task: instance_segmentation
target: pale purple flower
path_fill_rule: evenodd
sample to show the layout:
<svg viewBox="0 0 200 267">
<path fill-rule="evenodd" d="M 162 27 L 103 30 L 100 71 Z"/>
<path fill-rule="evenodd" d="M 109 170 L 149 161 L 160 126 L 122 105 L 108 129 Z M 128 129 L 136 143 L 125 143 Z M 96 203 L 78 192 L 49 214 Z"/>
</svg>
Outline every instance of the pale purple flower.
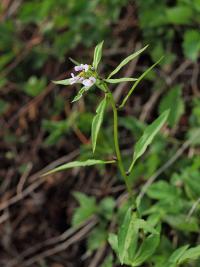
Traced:
<svg viewBox="0 0 200 267">
<path fill-rule="evenodd" d="M 96 79 L 97 78 L 92 77 L 92 76 L 88 78 L 83 77 L 86 75 L 82 74 L 81 73 L 81 77 L 80 74 L 75 76 L 74 73 L 71 73 L 70 84 L 81 83 L 86 87 L 91 87 L 94 83 L 95 85 Z M 89 71 L 90 66 L 86 64 L 81 64 L 79 65 L 74 67 L 74 70 L 77 72 L 82 72 L 87 73 L 88 69 Z"/>
<path fill-rule="evenodd" d="M 82 84 L 86 87 L 91 87 L 96 81 L 97 80 L 93 77 L 89 77 L 89 78 L 82 81 Z"/>
<path fill-rule="evenodd" d="M 82 65 L 76 66 L 74 68 L 76 72 L 80 71 L 84 71 L 87 72 L 89 68 L 89 65 L 85 64 L 80 64 Z"/>
</svg>

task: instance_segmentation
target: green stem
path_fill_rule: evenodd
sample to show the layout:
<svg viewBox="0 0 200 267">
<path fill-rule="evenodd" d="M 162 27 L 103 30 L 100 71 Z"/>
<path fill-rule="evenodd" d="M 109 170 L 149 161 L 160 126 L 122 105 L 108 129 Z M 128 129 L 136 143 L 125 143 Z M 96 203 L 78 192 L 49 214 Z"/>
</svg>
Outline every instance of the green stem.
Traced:
<svg viewBox="0 0 200 267">
<path fill-rule="evenodd" d="M 121 174 L 124 179 L 126 185 L 130 198 L 132 198 L 132 191 L 128 181 L 128 177 L 125 171 L 123 164 L 120 150 L 119 146 L 118 135 L 118 110 L 117 110 L 113 95 L 112 94 L 105 83 L 104 84 L 104 85 L 108 93 L 109 99 L 110 97 L 110 102 L 112 107 L 113 113 L 113 117 L 114 129 L 113 127 L 114 133 L 114 141 L 115 149 L 117 160 L 118 166 Z"/>
</svg>

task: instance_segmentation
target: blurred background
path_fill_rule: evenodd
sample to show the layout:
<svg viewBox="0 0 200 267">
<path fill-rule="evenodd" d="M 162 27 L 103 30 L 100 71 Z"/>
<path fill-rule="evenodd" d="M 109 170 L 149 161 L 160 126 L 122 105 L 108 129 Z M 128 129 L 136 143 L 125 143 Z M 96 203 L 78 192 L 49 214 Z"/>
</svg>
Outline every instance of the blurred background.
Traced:
<svg viewBox="0 0 200 267">
<path fill-rule="evenodd" d="M 135 193 L 138 194 L 148 178 L 155 174 L 156 170 L 163 167 L 166 162 L 171 163 L 164 169 L 151 190 L 147 193 L 145 205 L 164 214 L 163 221 L 166 235 L 154 263 L 144 266 L 158 266 L 159 255 L 167 258 L 175 245 L 183 245 L 185 241 L 195 246 L 199 240 L 200 159 L 199 154 L 200 134 L 198 134 L 200 123 L 200 67 L 199 63 L 200 45 L 200 0 L 92 0 L 88 1 L 84 0 L 1 0 L 0 5 L 0 164 L 0 266 L 39 266 L 44 267 L 85 266 L 93 267 L 101 265 L 104 259 L 110 252 L 109 248 L 96 256 L 102 244 L 105 244 L 106 234 L 97 228 L 96 233 L 89 231 L 91 226 L 87 224 L 88 230 L 77 237 L 72 234 L 72 245 L 69 246 L 68 232 L 73 220 L 74 212 L 81 201 L 73 192 L 78 191 L 98 202 L 105 198 L 109 199 L 106 208 L 125 192 L 124 183 L 114 167 L 71 170 L 46 177 L 40 177 L 41 173 L 61 164 L 76 159 L 84 159 L 92 156 L 90 138 L 91 122 L 97 105 L 101 98 L 101 93 L 94 88 L 77 103 L 71 104 L 72 99 L 79 89 L 75 86 L 67 87 L 55 85 L 51 81 L 69 77 L 74 66 L 69 57 L 91 65 L 94 46 L 104 39 L 103 59 L 100 70 L 103 77 L 116 67 L 124 57 L 148 44 L 149 48 L 138 58 L 121 71 L 121 77 L 138 77 L 148 67 L 164 55 L 164 60 L 142 82 L 137 88 L 120 115 L 120 142 L 125 162 L 128 167 L 132 154 L 132 147 L 141 134 L 146 124 L 152 122 L 164 109 L 171 108 L 168 125 L 156 139 L 142 160 L 137 163 L 134 173 L 130 177 L 130 182 L 134 183 Z M 108 111 L 100 136 L 95 158 L 113 158 L 112 128 L 112 113 Z M 127 83 L 112 87 L 116 101 L 121 101 L 131 86 Z M 189 221 L 184 220 L 195 203 L 197 203 Z M 164 194 L 167 204 L 161 205 Z M 163 194 L 159 196 L 160 189 Z"/>
</svg>

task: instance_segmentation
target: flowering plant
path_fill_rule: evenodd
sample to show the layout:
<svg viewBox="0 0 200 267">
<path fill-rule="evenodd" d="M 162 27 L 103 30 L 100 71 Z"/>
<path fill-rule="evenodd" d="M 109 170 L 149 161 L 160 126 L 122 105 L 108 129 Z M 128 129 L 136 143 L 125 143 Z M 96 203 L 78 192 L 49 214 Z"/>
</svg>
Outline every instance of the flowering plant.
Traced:
<svg viewBox="0 0 200 267">
<path fill-rule="evenodd" d="M 160 225 L 157 220 L 145 220 L 141 218 L 140 207 L 140 198 L 134 198 L 132 186 L 129 184 L 128 177 L 133 170 L 136 161 L 141 157 L 155 137 L 166 121 L 169 113 L 169 110 L 164 111 L 151 125 L 147 126 L 143 134 L 135 145 L 131 164 L 127 170 L 125 170 L 122 155 L 119 144 L 118 127 L 118 111 L 123 108 L 136 87 L 143 78 L 159 63 L 161 59 L 145 71 L 142 75 L 137 78 L 128 77 L 118 78 L 113 78 L 122 68 L 137 56 L 141 54 L 147 47 L 147 46 L 132 54 L 126 58 L 109 74 L 107 78 L 102 78 L 98 71 L 98 67 L 102 57 L 103 41 L 95 47 L 93 61 L 91 65 L 85 64 L 81 64 L 73 60 L 72 60 L 75 65 L 74 69 L 75 73 L 71 73 L 71 77 L 65 80 L 55 81 L 56 84 L 67 85 L 82 84 L 83 86 L 75 97 L 72 102 L 77 101 L 94 85 L 104 93 L 104 97 L 97 108 L 92 122 L 91 137 L 93 154 L 95 151 L 98 140 L 98 136 L 103 120 L 106 109 L 110 104 L 113 112 L 113 137 L 115 148 L 116 159 L 112 160 L 105 160 L 92 158 L 85 161 L 75 161 L 64 164 L 44 174 L 45 175 L 59 171 L 62 171 L 70 168 L 79 167 L 90 166 L 98 164 L 116 164 L 124 180 L 129 196 L 129 208 L 128 208 L 122 224 L 119 229 L 118 234 L 109 234 L 109 242 L 121 263 L 131 266 L 141 266 L 155 251 L 159 243 L 160 237 Z M 127 94 L 119 105 L 116 104 L 113 94 L 109 88 L 110 84 L 122 83 L 120 82 L 134 82 Z M 139 230 L 144 232 L 141 242 L 137 242 L 140 239 Z"/>
</svg>

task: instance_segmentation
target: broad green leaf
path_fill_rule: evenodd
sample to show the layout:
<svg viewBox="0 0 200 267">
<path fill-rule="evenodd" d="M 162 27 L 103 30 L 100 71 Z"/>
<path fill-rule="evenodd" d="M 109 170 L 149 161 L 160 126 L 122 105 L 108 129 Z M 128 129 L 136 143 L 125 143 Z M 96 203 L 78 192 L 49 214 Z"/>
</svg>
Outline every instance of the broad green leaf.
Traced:
<svg viewBox="0 0 200 267">
<path fill-rule="evenodd" d="M 95 115 L 93 120 L 92 123 L 92 134 L 91 132 L 92 139 L 92 143 L 93 153 L 95 152 L 97 140 L 100 128 L 103 121 L 104 112 L 107 104 L 107 97 L 105 97 L 101 102 L 98 107 L 96 111 L 96 115 Z"/>
<path fill-rule="evenodd" d="M 197 60 L 200 53 L 200 34 L 199 30 L 187 30 L 184 35 L 183 46 L 184 53 L 185 57 L 186 57 L 194 61 Z"/>
<path fill-rule="evenodd" d="M 92 252 L 95 250 L 99 249 L 101 247 L 106 243 L 107 239 L 107 232 L 105 228 L 101 226 L 97 226 L 90 232 L 88 237 L 87 240 L 87 251 Z"/>
<path fill-rule="evenodd" d="M 184 102 L 181 95 L 181 86 L 179 85 L 177 85 L 174 87 L 169 91 L 167 93 L 161 100 L 159 107 L 159 113 L 161 114 L 164 110 L 169 109 L 170 109 L 170 112 L 168 118 L 168 122 L 171 127 L 175 126 L 179 121 L 184 112 Z"/>
<path fill-rule="evenodd" d="M 192 13 L 192 8 L 188 6 L 189 7 L 182 5 L 178 5 L 180 6 L 177 6 L 166 9 L 166 14 L 167 18 L 166 18 L 169 23 L 177 24 L 178 25 L 187 24 L 192 22 L 193 12 Z"/>
<path fill-rule="evenodd" d="M 199 258 L 200 258 L 200 244 L 199 246 L 191 248 L 190 248 L 183 254 L 182 255 L 178 262 L 180 264 L 184 263 L 186 261 L 191 260 L 195 260 Z"/>
<path fill-rule="evenodd" d="M 188 249 L 189 245 L 184 245 L 186 246 L 183 246 L 175 250 L 171 255 L 168 261 L 164 267 L 174 267 L 172 266 L 176 267 L 178 263 L 178 262 L 181 258 L 183 254 L 184 256 L 185 251 Z"/>
<path fill-rule="evenodd" d="M 132 245 L 132 240 L 137 229 L 135 222 L 136 222 L 136 217 L 135 213 L 133 213 L 131 208 L 129 208 L 126 214 L 122 224 L 119 229 L 118 238 L 118 247 L 119 257 L 121 264 L 125 263 L 128 259 L 129 258 L 128 253 L 131 243 Z"/>
<path fill-rule="evenodd" d="M 30 96 L 34 97 L 38 95 L 45 89 L 47 82 L 45 78 L 40 78 L 40 79 L 35 76 L 31 76 L 25 84 L 23 85 L 23 89 L 26 94 Z"/>
<path fill-rule="evenodd" d="M 89 159 L 85 161 L 76 161 L 67 163 L 55 168 L 52 170 L 48 172 L 43 174 L 42 176 L 46 176 L 46 175 L 54 173 L 59 171 L 63 171 L 67 169 L 78 167 L 83 167 L 95 165 L 100 164 L 108 164 L 115 163 L 115 161 L 107 161 L 91 159 Z"/>
<path fill-rule="evenodd" d="M 6 112 L 9 107 L 9 103 L 1 99 L 0 100 L 0 115 L 1 115 L 5 112 Z"/>
<path fill-rule="evenodd" d="M 148 146 L 153 140 L 155 136 L 164 124 L 166 121 L 169 114 L 169 110 L 167 110 L 161 114 L 153 123 L 146 128 L 142 136 L 138 141 L 135 146 L 133 157 L 133 160 L 128 171 L 131 172 L 132 168 L 133 168 L 134 164 L 138 158 L 142 156 L 142 155 L 146 150 Z"/>
<path fill-rule="evenodd" d="M 113 76 L 118 72 L 120 72 L 118 71 L 132 60 L 135 58 L 145 50 L 148 46 L 148 45 L 143 48 L 135 52 L 124 59 L 111 73 L 108 77 L 109 80 L 112 76 Z"/>
<path fill-rule="evenodd" d="M 118 246 L 118 238 L 116 234 L 110 233 L 108 237 L 108 241 L 113 250 L 116 254 L 117 255 L 119 255 Z"/>
<path fill-rule="evenodd" d="M 111 254 L 107 256 L 100 267 L 113 267 L 113 258 L 112 254 Z"/>
<path fill-rule="evenodd" d="M 102 49 L 104 41 L 103 41 L 100 43 L 95 47 L 93 61 L 92 66 L 96 69 L 97 69 L 102 56 Z"/>
<path fill-rule="evenodd" d="M 170 199 L 175 200 L 178 196 L 178 192 L 177 188 L 170 184 L 165 181 L 159 181 L 154 183 L 148 188 L 147 193 L 147 194 L 150 198 L 160 200 Z"/>
<path fill-rule="evenodd" d="M 76 226 L 82 223 L 91 217 L 97 210 L 95 198 L 93 197 L 88 196 L 80 192 L 75 192 L 73 195 L 79 203 L 80 205 L 80 207 L 76 208 L 74 214 L 73 213 L 72 224 L 74 226 Z"/>
<path fill-rule="evenodd" d="M 148 222 L 142 219 L 137 219 L 137 221 L 138 229 L 142 229 L 147 232 L 154 234 L 158 234 L 159 232 Z"/>
<path fill-rule="evenodd" d="M 56 81 L 51 81 L 55 84 L 64 85 L 70 85 L 71 83 L 70 82 L 71 78 L 68 79 L 67 79 Z"/>
<path fill-rule="evenodd" d="M 125 77 L 124 78 L 114 79 L 104 79 L 105 82 L 113 84 L 118 83 L 124 82 L 128 82 L 137 81 L 137 78 L 133 78 Z"/>
<path fill-rule="evenodd" d="M 165 215 L 163 218 L 163 220 L 167 222 L 170 226 L 174 228 L 182 231 L 186 233 L 191 232 L 198 233 L 199 231 L 199 225 L 198 220 L 196 217 L 192 217 L 192 216 L 188 219 L 186 215 L 180 214 L 176 215 Z"/>
<path fill-rule="evenodd" d="M 132 93 L 137 86 L 142 80 L 156 65 L 160 63 L 160 62 L 163 58 L 162 56 L 157 62 L 150 67 L 143 73 L 141 75 L 137 80 L 129 91 L 127 95 L 123 100 L 120 106 L 118 107 L 121 108 L 122 108 L 125 104 Z"/>
<path fill-rule="evenodd" d="M 150 257 L 154 254 L 155 251 L 159 244 L 160 240 L 160 234 L 152 234 L 145 238 L 140 247 L 136 255 L 134 260 L 131 265 L 134 266 L 139 266 L 144 262 Z"/>
</svg>

